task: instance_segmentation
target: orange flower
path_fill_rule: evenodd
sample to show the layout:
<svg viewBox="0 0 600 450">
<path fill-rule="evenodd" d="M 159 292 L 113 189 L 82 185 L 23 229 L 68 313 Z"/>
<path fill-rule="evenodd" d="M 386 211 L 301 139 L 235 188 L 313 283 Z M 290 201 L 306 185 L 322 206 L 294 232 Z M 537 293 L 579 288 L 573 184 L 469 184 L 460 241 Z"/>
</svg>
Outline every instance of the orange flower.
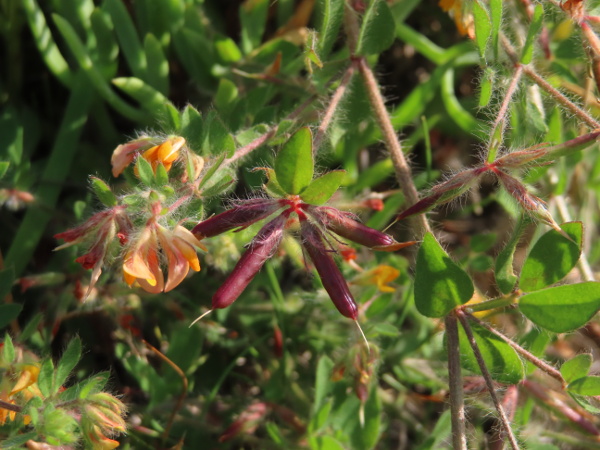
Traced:
<svg viewBox="0 0 600 450">
<path fill-rule="evenodd" d="M 42 397 L 42 395 L 37 386 L 37 380 L 40 370 L 38 366 L 31 364 L 25 364 L 21 366 L 21 371 L 15 384 L 9 392 L 7 388 L 0 393 L 0 399 L 9 404 L 16 405 L 16 404 L 13 398 L 17 393 L 22 393 L 23 403 L 25 403 L 35 396 Z M 14 421 L 17 413 L 0 407 L 0 425 L 4 425 L 7 419 Z M 31 419 L 28 415 L 23 416 L 24 424 L 28 425 Z"/>
<path fill-rule="evenodd" d="M 454 19 L 457 29 L 461 35 L 468 35 L 469 39 L 474 39 L 475 35 L 474 28 L 474 21 L 472 12 L 466 9 L 466 6 L 463 0 L 440 0 L 438 5 Z"/>
<path fill-rule="evenodd" d="M 378 265 L 378 266 L 357 276 L 352 282 L 354 284 L 363 286 L 374 285 L 382 292 L 394 292 L 396 289 L 387 284 L 397 279 L 400 274 L 400 271 L 388 265 Z"/>
<path fill-rule="evenodd" d="M 186 142 L 184 138 L 179 136 L 173 136 L 157 145 L 152 146 L 152 140 L 148 137 L 141 138 L 118 146 L 114 151 L 111 160 L 113 168 L 112 172 L 115 177 L 119 176 L 127 166 L 131 164 L 135 159 L 139 155 L 151 163 L 153 169 L 155 172 L 159 163 L 163 164 L 166 170 L 169 171 L 173 163 L 179 156 L 179 152 Z"/>
<path fill-rule="evenodd" d="M 197 272 L 201 269 L 195 247 L 206 249 L 191 232 L 180 225 L 176 226 L 173 230 L 169 230 L 159 224 L 152 218 L 138 239 L 129 250 L 124 258 L 123 269 L 125 281 L 131 286 L 136 281 L 145 290 L 151 293 L 168 292 L 181 283 L 188 273 L 190 268 Z M 168 280 L 165 285 L 163 273 L 160 266 L 159 255 L 161 250 L 166 257 L 168 269 Z"/>
</svg>

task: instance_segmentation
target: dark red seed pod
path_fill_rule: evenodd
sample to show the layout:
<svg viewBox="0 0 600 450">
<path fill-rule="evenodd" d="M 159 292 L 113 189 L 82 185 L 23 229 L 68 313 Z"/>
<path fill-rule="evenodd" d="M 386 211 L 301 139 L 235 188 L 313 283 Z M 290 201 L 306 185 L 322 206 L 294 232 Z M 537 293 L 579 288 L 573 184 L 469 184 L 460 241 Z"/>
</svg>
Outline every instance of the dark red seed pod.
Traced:
<svg viewBox="0 0 600 450">
<path fill-rule="evenodd" d="M 324 287 L 339 312 L 346 317 L 356 320 L 358 317 L 358 307 L 349 290 L 348 286 L 339 269 L 332 258 L 331 253 L 325 246 L 321 233 L 317 227 L 305 220 L 301 222 L 302 243 L 314 265 L 320 277 Z"/>
<path fill-rule="evenodd" d="M 241 204 L 201 222 L 193 228 L 192 233 L 199 239 L 211 237 L 231 230 L 235 228 L 244 228 L 256 222 L 269 216 L 283 206 L 276 200 L 268 199 L 253 199 L 245 201 Z"/>
<path fill-rule="evenodd" d="M 364 225 L 353 219 L 349 213 L 343 212 L 331 207 L 310 207 L 308 211 L 313 216 L 329 230 L 342 237 L 359 244 L 376 250 L 393 251 L 406 247 L 415 243 L 414 241 L 402 243 L 396 242 L 392 236 Z"/>
<path fill-rule="evenodd" d="M 283 215 L 280 215 L 266 224 L 257 234 L 230 274 L 214 295 L 212 299 L 212 308 L 215 309 L 225 308 L 232 304 L 241 294 L 265 263 L 274 253 L 282 240 L 284 227 L 287 220 Z"/>
</svg>

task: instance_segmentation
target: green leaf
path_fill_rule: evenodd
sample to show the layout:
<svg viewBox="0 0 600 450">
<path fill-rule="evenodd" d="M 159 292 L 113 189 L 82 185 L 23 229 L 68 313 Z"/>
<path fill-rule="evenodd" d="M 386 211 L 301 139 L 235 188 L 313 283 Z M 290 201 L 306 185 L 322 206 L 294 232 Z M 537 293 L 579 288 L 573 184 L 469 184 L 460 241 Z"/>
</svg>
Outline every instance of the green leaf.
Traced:
<svg viewBox="0 0 600 450">
<path fill-rule="evenodd" d="M 319 28 L 319 39 L 317 47 L 319 56 L 322 58 L 326 58 L 331 50 L 339 34 L 339 30 L 343 20 L 344 6 L 344 0 L 321 0 L 323 10 L 322 15 L 322 21 Z"/>
<path fill-rule="evenodd" d="M 19 340 L 22 342 L 26 342 L 37 330 L 39 325 L 44 317 L 43 313 L 39 312 L 32 317 L 28 319 L 26 324 L 19 336 Z"/>
<path fill-rule="evenodd" d="M 541 31 L 543 23 L 543 7 L 541 4 L 537 4 L 534 10 L 533 16 L 525 43 L 522 50 L 521 63 L 525 64 L 529 64 L 531 62 L 533 55 L 534 44 L 540 31 Z"/>
<path fill-rule="evenodd" d="M 244 53 L 248 54 L 254 49 L 260 46 L 265 29 L 267 19 L 267 15 L 269 7 L 269 0 L 247 0 L 241 5 L 240 12 L 241 36 L 241 46 Z"/>
<path fill-rule="evenodd" d="M 473 0 L 473 13 L 475 33 L 475 41 L 479 49 L 480 55 L 483 59 L 485 57 L 486 47 L 492 31 L 492 25 L 489 14 L 484 5 L 481 4 L 480 0 Z"/>
<path fill-rule="evenodd" d="M 499 37 L 502 20 L 503 0 L 490 0 L 490 10 L 492 26 L 491 34 L 492 42 L 492 47 L 494 54 L 494 58 L 497 58 L 498 54 L 498 49 Z"/>
<path fill-rule="evenodd" d="M 415 304 L 420 313 L 428 317 L 443 317 L 455 307 L 469 301 L 473 295 L 474 289 L 472 282 L 467 273 L 454 263 L 442 248 L 431 233 L 427 233 L 419 250 L 417 257 L 414 293 Z"/>
<path fill-rule="evenodd" d="M 136 29 L 134 24 L 123 2 L 119 0 L 106 0 L 104 6 L 111 16 L 120 46 L 126 61 L 135 76 L 145 80 L 147 65 L 146 56 Z"/>
<path fill-rule="evenodd" d="M 529 253 L 523 265 L 521 272 L 519 284 L 520 289 L 526 292 L 536 291 L 559 281 L 568 274 L 576 264 L 580 256 L 583 234 L 583 226 L 581 222 L 571 222 L 561 225 L 561 229 L 573 240 L 570 240 L 555 230 L 551 230 L 543 235 L 535 244 Z"/>
<path fill-rule="evenodd" d="M 147 63 L 146 78 L 147 83 L 163 95 L 167 96 L 169 92 L 169 64 L 160 42 L 153 34 L 150 33 L 146 35 L 144 42 L 144 46 Z"/>
<path fill-rule="evenodd" d="M 225 152 L 217 158 L 214 161 L 204 175 L 198 187 L 198 189 L 202 188 L 211 178 L 217 171 L 223 162 L 226 156 Z"/>
<path fill-rule="evenodd" d="M 317 431 L 321 429 L 326 423 L 328 419 L 332 409 L 333 403 L 333 399 L 328 399 L 314 416 L 311 421 L 310 426 L 311 431 Z"/>
<path fill-rule="evenodd" d="M 461 104 L 456 96 L 454 85 L 454 69 L 448 69 L 442 78 L 441 89 L 442 99 L 446 110 L 454 122 L 464 131 L 484 139 L 487 133 L 481 129 L 481 123 L 468 111 Z"/>
<path fill-rule="evenodd" d="M 560 371 L 564 379 L 569 383 L 586 376 L 591 368 L 592 362 L 592 355 L 588 353 L 583 353 L 585 354 L 580 354 L 567 361 L 564 362 L 560 368 Z"/>
<path fill-rule="evenodd" d="M 15 359 L 15 350 L 13 342 L 11 337 L 9 333 L 5 333 L 5 337 L 3 342 L 2 351 L 2 358 L 3 363 L 9 365 L 13 363 Z"/>
<path fill-rule="evenodd" d="M 202 196 L 207 198 L 223 194 L 229 189 L 233 188 L 235 182 L 235 178 L 229 174 L 225 174 L 220 180 L 216 182 L 212 185 L 206 188 L 202 192 Z"/>
<path fill-rule="evenodd" d="M 495 74 L 493 70 L 489 68 L 485 68 L 481 81 L 479 85 L 479 107 L 484 107 L 488 105 L 491 99 L 493 91 L 493 83 Z"/>
<path fill-rule="evenodd" d="M 133 77 L 122 77 L 111 80 L 113 85 L 114 85 L 138 102 L 146 110 L 156 116 L 160 117 L 164 112 L 164 105 L 171 102 L 160 92 L 140 79 Z"/>
<path fill-rule="evenodd" d="M 86 380 L 80 384 L 83 384 L 79 393 L 79 398 L 84 400 L 91 394 L 93 394 L 102 391 L 106 385 L 108 381 L 110 376 L 110 372 L 101 372 Z"/>
<path fill-rule="evenodd" d="M 117 204 L 117 200 L 115 196 L 110 188 L 104 181 L 97 177 L 91 176 L 90 181 L 91 186 L 96 196 L 105 206 L 109 207 L 113 207 Z"/>
<path fill-rule="evenodd" d="M 367 449 L 371 449 L 375 448 L 381 432 L 381 398 L 378 394 L 376 384 L 374 384 L 370 390 L 368 397 L 364 405 L 364 412 L 365 422 L 363 427 L 354 427 L 352 435 L 352 442 L 356 444 L 353 448 Z"/>
<path fill-rule="evenodd" d="M 14 271 L 12 267 L 5 268 L 7 269 L 0 270 L 0 301 L 4 300 L 6 296 L 10 293 L 15 279 Z"/>
<path fill-rule="evenodd" d="M 321 205 L 327 202 L 331 197 L 340 187 L 346 175 L 346 171 L 341 170 L 329 172 L 313 180 L 302 192 L 300 196 L 303 201 L 310 204 Z"/>
<path fill-rule="evenodd" d="M 155 177 L 157 186 L 167 186 L 169 181 L 168 173 L 165 167 L 161 162 L 157 164 Z M 192 171 L 191 170 L 193 176 L 193 169 Z M 188 174 L 188 176 L 192 177 Z"/>
<path fill-rule="evenodd" d="M 5 327 L 18 317 L 22 309 L 22 305 L 14 303 L 9 303 L 5 304 L 0 304 L 0 329 Z"/>
<path fill-rule="evenodd" d="M 5 176 L 7 172 L 10 165 L 10 162 L 6 161 L 0 161 L 0 180 Z"/>
<path fill-rule="evenodd" d="M 263 185 L 263 187 L 268 195 L 274 198 L 283 198 L 287 196 L 287 194 L 279 184 L 274 170 L 271 168 L 257 168 L 253 170 L 260 170 L 264 171 L 267 177 L 267 183 Z"/>
<path fill-rule="evenodd" d="M 234 103 L 238 96 L 238 90 L 235 84 L 231 81 L 225 78 L 222 78 L 219 83 L 218 89 L 214 99 L 214 103 L 218 110 L 222 112 L 228 111 Z"/>
<path fill-rule="evenodd" d="M 313 405 L 313 414 L 315 414 L 321 409 L 325 402 L 326 397 L 332 389 L 333 382 L 331 380 L 331 376 L 333 372 L 334 364 L 332 360 L 327 356 L 322 356 L 319 360 L 316 368 L 315 391 Z"/>
<path fill-rule="evenodd" d="M 136 167 L 140 181 L 147 186 L 151 187 L 156 185 L 155 176 L 151 165 L 146 159 L 142 157 L 138 157 L 136 161 Z"/>
<path fill-rule="evenodd" d="M 233 156 L 236 147 L 234 139 L 215 111 L 210 111 L 205 118 L 203 132 L 203 152 L 208 152 L 209 154 L 218 155 L 225 153 L 229 157 Z"/>
<path fill-rule="evenodd" d="M 224 36 L 220 36 L 215 39 L 214 43 L 217 55 L 223 63 L 234 63 L 238 61 L 242 58 L 242 54 L 240 50 L 232 39 Z"/>
<path fill-rule="evenodd" d="M 524 375 L 524 368 L 521 360 L 514 349 L 501 339 L 479 325 L 471 323 L 472 331 L 484 361 L 493 379 L 501 383 L 516 384 L 521 381 Z M 463 328 L 459 326 L 459 334 L 461 365 L 470 371 L 480 374 L 481 372 L 478 364 Z"/>
<path fill-rule="evenodd" d="M 183 111 L 181 115 L 181 130 L 180 132 L 181 136 L 185 138 L 188 146 L 197 153 L 202 149 L 203 125 L 203 120 L 200 112 L 190 104 L 188 104 Z"/>
<path fill-rule="evenodd" d="M 387 3 L 383 0 L 373 0 L 370 5 L 364 16 L 359 35 L 358 40 L 356 53 L 360 55 L 368 55 L 380 53 L 390 47 L 395 38 L 395 23 L 392 15 Z"/>
<path fill-rule="evenodd" d="M 519 308 L 524 315 L 536 325 L 557 333 L 561 333 L 575 330 L 586 324 L 600 308 L 600 283 L 596 282 L 581 283 L 554 287 L 538 291 L 522 296 L 519 301 Z"/>
<path fill-rule="evenodd" d="M 0 441 L 0 446 L 2 449 L 19 448 L 21 449 L 30 440 L 38 438 L 38 431 L 31 431 L 26 433 L 17 435 L 4 440 Z"/>
<path fill-rule="evenodd" d="M 54 366 L 51 359 L 49 358 L 44 360 L 41 366 L 40 371 L 37 382 L 39 388 L 41 392 L 44 397 L 49 397 L 55 393 L 54 380 Z"/>
<path fill-rule="evenodd" d="M 600 395 L 600 376 L 583 376 L 585 377 L 579 378 L 572 382 L 567 386 L 567 391 L 576 394 L 586 396 L 596 396 Z"/>
<path fill-rule="evenodd" d="M 276 176 L 280 186 L 289 194 L 295 195 L 299 194 L 309 185 L 312 180 L 314 171 L 314 166 L 312 150 L 312 133 L 308 127 L 304 127 L 297 131 L 282 147 L 276 157 L 274 167 Z"/>
<path fill-rule="evenodd" d="M 55 381 L 55 386 L 59 387 L 63 386 L 71 373 L 81 358 L 81 340 L 77 337 L 70 341 L 61 358 L 56 368 Z"/>
<path fill-rule="evenodd" d="M 530 222 L 529 216 L 523 216 L 516 227 L 510 240 L 498 255 L 496 261 L 494 273 L 497 285 L 503 294 L 509 294 L 514 289 L 517 279 L 513 269 L 513 260 L 515 251 L 522 234 L 527 226 Z"/>
<path fill-rule="evenodd" d="M 117 60 L 119 52 L 119 48 L 114 35 L 114 27 L 108 14 L 99 8 L 95 8 L 90 17 L 91 26 L 95 39 L 97 45 L 90 50 L 93 59 L 98 65 L 102 73 L 105 78 L 112 78 L 115 74 L 117 70 Z"/>
</svg>

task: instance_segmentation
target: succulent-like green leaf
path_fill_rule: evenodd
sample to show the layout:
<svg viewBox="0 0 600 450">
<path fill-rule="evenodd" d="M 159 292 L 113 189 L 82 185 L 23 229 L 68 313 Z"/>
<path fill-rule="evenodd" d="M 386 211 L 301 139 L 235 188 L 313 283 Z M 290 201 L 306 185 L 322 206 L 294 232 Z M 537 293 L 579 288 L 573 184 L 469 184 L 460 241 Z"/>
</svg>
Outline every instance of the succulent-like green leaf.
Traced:
<svg viewBox="0 0 600 450">
<path fill-rule="evenodd" d="M 300 193 L 309 185 L 312 180 L 314 171 L 314 165 L 312 151 L 312 133 L 308 127 L 304 127 L 297 131 L 282 147 L 276 157 L 274 167 L 277 180 L 280 186 L 289 194 L 295 195 Z"/>
<path fill-rule="evenodd" d="M 503 0 L 490 0 L 490 11 L 492 27 L 491 33 L 492 47 L 494 53 L 494 57 L 497 58 L 498 50 L 499 37 L 502 19 L 503 7 Z"/>
<path fill-rule="evenodd" d="M 387 49 L 393 43 L 395 36 L 395 23 L 392 15 L 387 3 L 383 0 L 372 0 L 364 16 L 358 40 L 356 53 L 363 55 L 377 54 Z"/>
<path fill-rule="evenodd" d="M 310 204 L 321 205 L 327 202 L 331 197 L 340 187 L 345 177 L 346 171 L 341 170 L 329 172 L 313 180 L 302 192 L 300 196 L 303 201 Z"/>
<path fill-rule="evenodd" d="M 420 313 L 428 317 L 443 317 L 455 307 L 465 303 L 473 296 L 474 288 L 470 277 L 455 263 L 450 258 L 431 233 L 427 233 L 419 250 L 417 258 L 414 293 L 415 303 Z"/>
<path fill-rule="evenodd" d="M 519 308 L 524 315 L 535 324 L 541 327 L 557 333 L 561 333 L 575 330 L 586 324 L 600 308 L 600 282 L 586 282 L 575 284 L 559 286 L 541 290 L 522 296 L 519 302 Z"/>
<path fill-rule="evenodd" d="M 560 368 L 560 371 L 564 379 L 569 383 L 581 378 L 585 377 L 588 373 L 591 367 L 592 361 L 592 355 L 588 353 L 584 353 L 576 356 L 569 360 L 564 362 Z"/>
<path fill-rule="evenodd" d="M 583 234 L 583 226 L 581 222 L 564 223 L 561 228 L 572 240 L 561 234 L 555 230 L 551 230 L 544 234 L 535 244 L 529 253 L 522 268 L 519 283 L 520 289 L 526 292 L 536 291 L 559 281 L 568 274 L 576 264 L 580 256 Z"/>
<path fill-rule="evenodd" d="M 508 345 L 505 341 L 494 335 L 484 328 L 476 324 L 471 324 L 472 331 L 485 363 L 493 379 L 499 382 L 511 384 L 516 384 L 524 377 L 524 368 L 521 360 L 513 348 Z M 463 367 L 476 373 L 481 373 L 480 369 L 466 335 L 462 327 L 459 327 L 459 336 L 461 363 Z"/>
<path fill-rule="evenodd" d="M 99 178 L 91 176 L 90 179 L 91 186 L 96 196 L 104 205 L 108 207 L 112 207 L 116 205 L 117 201 L 116 197 L 108 185 L 104 181 Z"/>
</svg>

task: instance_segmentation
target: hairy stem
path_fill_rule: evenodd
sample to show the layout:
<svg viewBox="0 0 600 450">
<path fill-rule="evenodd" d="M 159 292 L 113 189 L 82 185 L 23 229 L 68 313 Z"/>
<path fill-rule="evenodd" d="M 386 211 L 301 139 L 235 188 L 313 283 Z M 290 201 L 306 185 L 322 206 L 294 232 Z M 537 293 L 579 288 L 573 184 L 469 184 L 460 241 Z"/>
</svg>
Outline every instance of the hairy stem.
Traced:
<svg viewBox="0 0 600 450">
<path fill-rule="evenodd" d="M 447 341 L 449 384 L 449 396 L 451 412 L 452 434 L 453 446 L 454 450 L 466 450 L 467 446 L 465 420 L 465 412 L 463 382 L 461 373 L 459 340 L 457 318 L 453 313 L 446 315 L 445 322 Z"/>
<path fill-rule="evenodd" d="M 491 398 L 498 413 L 501 425 L 512 448 L 516 450 L 519 448 L 518 444 L 510 426 L 509 420 L 496 394 L 492 378 L 486 365 L 480 350 L 476 342 L 470 325 L 464 312 L 457 310 L 456 313 L 465 331 L 470 345 L 472 349 L 485 381 Z"/>
<path fill-rule="evenodd" d="M 320 147 L 329 126 L 338 107 L 341 100 L 346 92 L 354 74 L 355 69 L 354 65 L 351 64 L 344 73 L 339 85 L 331 97 L 330 101 L 321 122 L 313 139 L 313 153 L 316 153 Z"/>
<path fill-rule="evenodd" d="M 547 374 L 559 381 L 564 388 L 566 386 L 566 382 L 559 371 L 552 366 L 517 344 L 511 339 L 485 322 L 479 319 L 470 313 L 465 311 L 464 314 L 470 319 L 504 341 L 523 357 Z"/>
<path fill-rule="evenodd" d="M 490 134 L 491 139 L 488 148 L 488 154 L 487 161 L 490 163 L 494 161 L 496 157 L 497 151 L 502 141 L 502 138 L 506 124 L 507 113 L 512 99 L 518 88 L 523 71 L 523 66 L 517 66 L 503 100 L 495 121 L 493 124 Z"/>
</svg>

